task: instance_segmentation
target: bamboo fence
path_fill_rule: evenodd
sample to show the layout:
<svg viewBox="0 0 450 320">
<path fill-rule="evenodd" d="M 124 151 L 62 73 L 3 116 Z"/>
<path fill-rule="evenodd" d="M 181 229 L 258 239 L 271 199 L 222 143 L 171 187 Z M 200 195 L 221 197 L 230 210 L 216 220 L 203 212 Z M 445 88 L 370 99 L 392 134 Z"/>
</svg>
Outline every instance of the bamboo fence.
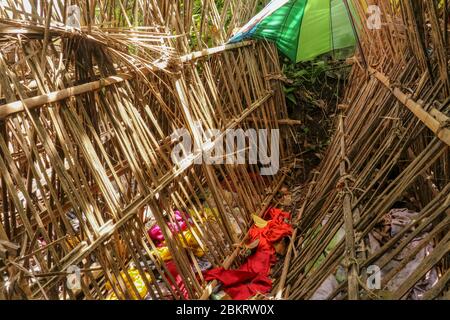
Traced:
<svg viewBox="0 0 450 320">
<path fill-rule="evenodd" d="M 336 131 L 319 171 L 311 182 L 305 203 L 298 213 L 296 230 L 289 249 L 289 253 L 274 290 L 279 296 L 291 299 L 311 299 L 330 276 L 337 278 L 339 268 L 344 269 L 344 276 L 329 293 L 327 299 L 407 299 L 416 285 L 428 277 L 432 269 L 439 275 L 433 286 L 425 288 L 419 299 L 449 299 L 449 243 L 450 186 L 449 69 L 448 2 L 406 0 L 402 1 L 352 1 L 363 24 L 354 24 L 358 28 L 361 50 L 352 61 L 354 65 L 343 102 L 339 107 L 342 111 L 336 122 Z M 385 223 L 386 215 L 392 208 L 405 208 L 416 210 L 418 216 L 402 226 L 395 236 L 386 235 L 379 248 L 371 247 L 370 234 Z M 389 283 L 407 266 L 413 262 L 420 251 L 430 245 L 434 248 L 412 269 L 397 286 L 389 287 Z M 370 29 L 366 23 L 367 6 L 376 4 L 381 10 L 381 25 L 379 29 Z M 375 265 L 382 270 L 380 287 L 370 287 L 368 268 Z M 399 264 L 389 270 L 388 264 L 394 260 Z"/>
<path fill-rule="evenodd" d="M 173 130 L 187 127 L 194 136 L 196 121 L 201 122 L 205 129 L 277 129 L 288 123 L 276 48 L 270 44 L 247 42 L 236 45 L 223 45 L 235 29 L 248 20 L 255 12 L 259 1 L 224 0 L 219 8 L 214 1 L 204 0 L 198 13 L 193 1 L 144 0 L 72 1 L 7 1 L 0 6 L 0 255 L 0 299 L 107 299 L 112 295 L 120 299 L 183 299 L 183 289 L 191 299 L 202 297 L 207 287 L 192 246 L 196 244 L 213 266 L 233 266 L 240 261 L 237 247 L 252 222 L 251 215 L 265 211 L 286 173 L 255 179 L 260 169 L 255 165 L 194 165 L 195 159 L 181 168 L 173 164 L 170 154 L 177 141 L 170 139 Z M 160 227 L 182 283 L 174 278 L 147 231 L 155 223 Z M 191 239 L 173 235 L 168 223 L 176 223 L 174 210 L 179 210 L 187 222 Z M 77 290 L 68 289 L 67 279 L 74 265 L 81 271 L 81 287 Z M 80 10 L 80 28 L 67 26 L 74 9 L 68 5 L 77 5 Z M 144 289 L 138 288 L 130 274 L 131 268 L 140 276 Z M 282 143 L 281 157 L 289 156 L 289 146 Z"/>
</svg>

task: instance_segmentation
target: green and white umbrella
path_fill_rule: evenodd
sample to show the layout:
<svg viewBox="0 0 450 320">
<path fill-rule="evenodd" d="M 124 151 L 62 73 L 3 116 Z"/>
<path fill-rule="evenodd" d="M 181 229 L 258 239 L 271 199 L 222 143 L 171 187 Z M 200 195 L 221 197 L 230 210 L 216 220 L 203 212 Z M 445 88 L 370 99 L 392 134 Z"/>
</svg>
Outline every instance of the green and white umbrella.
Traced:
<svg viewBox="0 0 450 320">
<path fill-rule="evenodd" d="M 350 13 L 354 10 L 349 0 L 347 8 L 345 0 L 273 0 L 257 15 L 242 28 L 229 42 L 232 43 L 251 38 L 256 39 L 265 39 L 275 42 L 281 52 L 295 62 L 306 61 L 326 53 L 348 48 L 354 48 L 356 41 L 355 34 Z"/>
</svg>

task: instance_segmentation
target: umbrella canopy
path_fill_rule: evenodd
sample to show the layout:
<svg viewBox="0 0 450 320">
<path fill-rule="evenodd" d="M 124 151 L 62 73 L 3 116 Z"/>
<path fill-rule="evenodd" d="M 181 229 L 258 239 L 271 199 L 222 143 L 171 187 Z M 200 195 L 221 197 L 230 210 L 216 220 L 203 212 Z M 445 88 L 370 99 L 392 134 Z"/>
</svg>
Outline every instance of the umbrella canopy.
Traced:
<svg viewBox="0 0 450 320">
<path fill-rule="evenodd" d="M 349 12 L 343 0 L 272 0 L 265 8 L 242 28 L 230 41 L 231 43 L 241 41 L 248 38 L 272 40 L 276 43 L 280 51 L 295 62 L 310 60 L 320 55 L 341 49 L 354 47 L 356 41 Z M 348 7 L 352 12 L 351 0 Z"/>
</svg>

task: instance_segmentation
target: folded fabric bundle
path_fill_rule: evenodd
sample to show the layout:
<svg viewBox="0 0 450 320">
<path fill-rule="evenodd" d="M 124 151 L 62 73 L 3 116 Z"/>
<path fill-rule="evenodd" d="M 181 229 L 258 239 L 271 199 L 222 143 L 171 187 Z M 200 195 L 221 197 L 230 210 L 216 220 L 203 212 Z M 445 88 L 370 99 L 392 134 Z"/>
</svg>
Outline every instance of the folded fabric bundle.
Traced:
<svg viewBox="0 0 450 320">
<path fill-rule="evenodd" d="M 187 291 L 186 286 L 178 272 L 175 262 L 171 261 L 170 261 L 166 263 L 166 266 L 168 270 L 174 279 L 176 283 L 176 286 L 168 276 L 168 281 L 171 285 L 173 290 L 176 292 L 178 291 L 185 300 L 189 299 L 188 289 Z M 178 286 L 179 292 L 177 289 Z"/>
<path fill-rule="evenodd" d="M 184 248 L 191 250 L 196 257 L 204 257 L 205 253 L 195 238 L 193 234 L 190 230 L 188 230 L 178 234 L 180 241 L 183 245 Z M 164 246 L 164 242 L 159 244 L 161 245 L 155 249 L 157 250 L 152 250 L 152 254 L 159 256 L 163 261 L 167 261 L 172 260 L 172 256 L 170 251 L 168 247 Z"/>
<path fill-rule="evenodd" d="M 174 214 L 175 219 L 175 223 L 171 222 L 168 223 L 169 228 L 173 233 L 177 233 L 181 231 L 185 231 L 187 228 L 187 224 L 180 211 L 175 211 L 175 216 Z M 165 240 L 161 228 L 157 225 L 155 225 L 148 231 L 149 237 L 159 245 Z"/>
<path fill-rule="evenodd" d="M 259 293 L 265 294 L 271 290 L 272 282 L 269 277 L 271 265 L 276 261 L 275 249 L 272 244 L 292 234 L 292 228 L 288 221 L 290 217 L 289 213 L 284 212 L 280 209 L 270 208 L 263 217 L 266 219 L 270 219 L 265 226 L 261 228 L 255 225 L 249 231 L 251 241 L 260 240 L 256 250 L 238 270 L 226 270 L 222 267 L 207 271 L 205 274 L 205 280 L 219 280 L 223 285 L 224 291 L 235 300 L 245 300 Z"/>
<path fill-rule="evenodd" d="M 131 297 L 136 300 L 145 298 L 148 292 L 148 289 L 143 278 L 139 272 L 137 268 L 130 268 L 127 272 L 133 283 L 132 285 L 128 278 L 122 270 L 120 275 L 125 283 L 128 292 L 130 292 Z M 121 299 L 122 301 L 126 297 L 119 291 L 119 298 L 114 291 L 107 296 L 106 300 L 117 300 Z M 120 287 L 116 279 L 113 283 L 107 282 L 105 286 L 108 291 L 111 291 L 113 287 Z M 148 282 L 152 282 L 151 276 L 147 273 L 145 273 Z M 139 297 L 132 288 L 133 284 L 136 289 L 139 294 Z"/>
</svg>

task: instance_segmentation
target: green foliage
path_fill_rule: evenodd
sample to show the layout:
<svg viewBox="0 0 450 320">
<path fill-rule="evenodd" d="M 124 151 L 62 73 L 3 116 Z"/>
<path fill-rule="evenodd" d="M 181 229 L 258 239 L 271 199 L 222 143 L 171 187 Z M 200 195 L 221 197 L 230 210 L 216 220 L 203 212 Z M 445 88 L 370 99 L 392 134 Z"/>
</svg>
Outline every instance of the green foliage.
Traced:
<svg viewBox="0 0 450 320">
<path fill-rule="evenodd" d="M 313 105 L 318 105 L 318 100 L 323 100 L 323 95 L 338 89 L 339 82 L 347 77 L 349 67 L 342 61 L 331 61 L 320 59 L 309 62 L 305 62 L 296 64 L 292 63 L 286 58 L 283 62 L 283 73 L 289 80 L 284 89 L 288 102 L 294 106 L 299 105 L 299 96 L 305 102 L 309 102 Z M 331 92 L 337 99 L 339 92 Z M 325 98 L 333 98 L 329 96 Z"/>
<path fill-rule="evenodd" d="M 321 159 L 323 152 L 330 143 L 329 131 L 333 122 L 332 118 L 340 99 L 344 84 L 350 69 L 344 60 L 332 60 L 328 55 L 313 61 L 294 64 L 287 59 L 282 60 L 283 73 L 288 79 L 285 83 L 284 87 L 290 118 L 302 121 L 302 124 L 296 128 L 296 141 L 298 141 L 298 152 L 304 155 L 309 155 L 305 159 L 305 165 L 309 167 L 315 167 Z"/>
</svg>

